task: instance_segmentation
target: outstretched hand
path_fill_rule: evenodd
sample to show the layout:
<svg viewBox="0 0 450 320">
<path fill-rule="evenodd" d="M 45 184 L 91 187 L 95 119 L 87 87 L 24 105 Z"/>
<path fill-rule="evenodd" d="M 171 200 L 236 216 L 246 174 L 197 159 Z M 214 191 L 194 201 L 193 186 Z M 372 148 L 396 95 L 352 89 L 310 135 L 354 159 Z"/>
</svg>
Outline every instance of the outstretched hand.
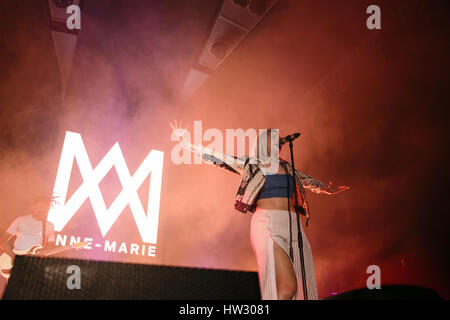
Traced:
<svg viewBox="0 0 450 320">
<path fill-rule="evenodd" d="M 349 189 L 349 186 L 338 186 L 334 185 L 330 180 L 328 187 L 329 191 L 332 193 L 338 193 Z"/>
<path fill-rule="evenodd" d="M 180 142 L 183 142 L 183 138 L 184 134 L 187 130 L 187 128 L 182 128 L 181 123 L 181 122 L 178 123 L 175 119 L 174 124 L 171 123 L 173 122 L 169 122 L 169 124 L 171 127 L 173 131 L 176 135 L 177 137 Z"/>
</svg>

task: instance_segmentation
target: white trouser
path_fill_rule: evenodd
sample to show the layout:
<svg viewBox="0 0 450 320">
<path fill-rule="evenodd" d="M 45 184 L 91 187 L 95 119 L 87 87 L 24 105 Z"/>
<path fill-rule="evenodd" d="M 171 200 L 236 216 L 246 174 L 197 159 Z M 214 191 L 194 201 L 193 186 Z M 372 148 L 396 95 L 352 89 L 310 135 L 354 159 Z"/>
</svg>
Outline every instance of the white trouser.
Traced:
<svg viewBox="0 0 450 320">
<path fill-rule="evenodd" d="M 289 212 L 286 210 L 270 210 L 257 208 L 252 217 L 250 235 L 253 252 L 254 252 L 257 259 L 259 281 L 262 300 L 277 300 L 277 293 L 275 269 L 274 256 L 274 241 L 280 246 L 289 258 L 289 243 L 290 239 L 289 224 Z M 317 300 L 318 298 L 315 274 L 312 254 L 309 242 L 300 224 L 302 234 L 306 281 L 307 286 L 308 300 Z M 297 237 L 297 220 L 295 212 L 291 212 L 292 242 L 294 257 L 293 267 L 297 280 L 297 292 L 294 297 L 295 300 L 304 300 L 300 255 Z"/>
</svg>

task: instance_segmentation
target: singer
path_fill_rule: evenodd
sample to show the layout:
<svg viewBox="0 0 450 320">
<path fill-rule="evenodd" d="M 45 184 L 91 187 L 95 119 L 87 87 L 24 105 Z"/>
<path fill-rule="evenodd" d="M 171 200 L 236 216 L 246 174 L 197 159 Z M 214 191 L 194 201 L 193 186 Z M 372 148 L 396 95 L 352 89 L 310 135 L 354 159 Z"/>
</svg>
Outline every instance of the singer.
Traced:
<svg viewBox="0 0 450 320">
<path fill-rule="evenodd" d="M 306 199 L 306 188 L 316 193 L 333 194 L 349 189 L 348 185 L 336 187 L 333 183 L 326 184 L 308 175 L 296 170 L 293 175 L 291 163 L 279 157 L 282 145 L 297 138 L 299 134 L 290 135 L 279 139 L 278 130 L 272 129 L 265 130 L 260 134 L 251 150 L 250 156 L 239 157 L 220 153 L 200 145 L 193 145 L 183 139 L 184 129 L 176 124 L 169 123 L 182 146 L 202 158 L 205 163 L 212 164 L 238 174 L 242 176 L 235 200 L 235 209 L 243 213 L 252 212 L 250 235 L 251 244 L 257 260 L 259 281 L 262 300 L 301 300 L 305 299 L 303 284 L 301 259 L 297 236 L 296 213 L 299 209 L 309 218 L 310 214 Z M 313 260 L 310 244 L 300 224 L 303 247 L 303 266 L 306 282 L 307 299 L 318 300 Z M 293 206 L 294 191 L 298 202 L 298 207 Z"/>
</svg>

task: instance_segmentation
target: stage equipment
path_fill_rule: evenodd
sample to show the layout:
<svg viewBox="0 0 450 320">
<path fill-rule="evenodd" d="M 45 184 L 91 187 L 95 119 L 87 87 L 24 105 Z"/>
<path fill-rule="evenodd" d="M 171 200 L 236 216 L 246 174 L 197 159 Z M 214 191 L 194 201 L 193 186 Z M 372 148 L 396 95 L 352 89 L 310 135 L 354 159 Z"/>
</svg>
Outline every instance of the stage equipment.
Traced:
<svg viewBox="0 0 450 320">
<path fill-rule="evenodd" d="M 256 272 L 222 270 L 156 265 L 131 264 L 73 259 L 51 258 L 46 258 L 30 256 L 17 256 L 12 270 L 12 274 L 5 291 L 3 299 L 134 299 L 161 299 L 165 300 L 180 299 L 192 299 L 225 300 L 246 299 L 255 300 L 260 299 L 258 277 Z M 79 279 L 80 289 L 69 289 L 71 270 L 80 268 Z"/>
</svg>

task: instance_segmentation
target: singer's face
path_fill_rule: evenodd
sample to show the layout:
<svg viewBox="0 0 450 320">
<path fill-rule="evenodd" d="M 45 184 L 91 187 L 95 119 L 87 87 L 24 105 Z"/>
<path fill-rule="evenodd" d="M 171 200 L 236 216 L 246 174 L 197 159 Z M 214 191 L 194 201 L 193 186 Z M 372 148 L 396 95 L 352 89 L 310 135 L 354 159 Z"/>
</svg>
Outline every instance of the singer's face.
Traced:
<svg viewBox="0 0 450 320">
<path fill-rule="evenodd" d="M 258 137 L 258 150 L 263 154 L 267 152 L 267 157 L 271 157 L 273 151 L 277 154 L 279 154 L 280 150 L 280 148 L 278 144 L 279 140 L 279 137 L 276 131 L 269 129 L 267 130 L 267 134 L 265 137 L 263 134 Z M 265 143 L 261 142 L 263 141 L 261 140 L 265 138 L 266 138 Z"/>
</svg>

